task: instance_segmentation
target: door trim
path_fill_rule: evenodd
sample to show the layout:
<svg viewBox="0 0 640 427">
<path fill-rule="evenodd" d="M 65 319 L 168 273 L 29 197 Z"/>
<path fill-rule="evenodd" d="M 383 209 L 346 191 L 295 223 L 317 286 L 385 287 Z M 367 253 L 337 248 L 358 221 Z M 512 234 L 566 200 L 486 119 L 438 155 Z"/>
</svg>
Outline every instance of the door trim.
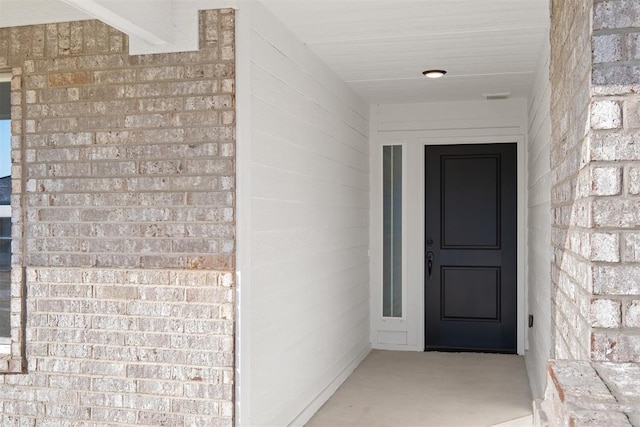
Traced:
<svg viewBox="0 0 640 427">
<path fill-rule="evenodd" d="M 527 293 L 525 279 L 526 263 L 526 202 L 527 198 L 526 189 L 526 157 L 525 140 L 523 136 L 501 136 L 497 137 L 475 137 L 453 138 L 420 138 L 420 148 L 423 154 L 420 163 L 420 177 L 419 190 L 423 196 L 419 215 L 420 219 L 419 228 L 416 233 L 420 238 L 420 251 L 421 261 L 426 258 L 424 240 L 425 227 L 424 223 L 425 219 L 424 194 L 425 187 L 424 178 L 425 174 L 424 155 L 425 145 L 450 145 L 504 143 L 516 143 L 517 149 L 516 165 L 517 169 L 517 217 L 516 221 L 517 237 L 517 255 L 516 259 L 517 283 L 517 354 L 524 355 L 526 348 L 525 344 L 526 328 L 526 297 Z M 424 322 L 425 312 L 424 268 L 422 267 L 420 277 L 421 288 L 420 293 L 421 302 L 420 307 L 420 317 L 422 321 L 420 344 L 424 350 L 425 338 Z"/>
<path fill-rule="evenodd" d="M 430 231 L 424 236 L 432 236 L 435 244 L 425 246 L 426 253 L 434 253 L 434 277 L 430 280 L 426 277 L 423 285 L 427 296 L 424 301 L 425 313 L 425 350 L 448 351 L 469 351 L 507 353 L 512 354 L 517 352 L 517 199 L 517 143 L 504 144 L 424 145 L 425 184 L 424 211 L 430 215 L 424 226 Z M 461 182 L 473 181 L 476 172 L 458 170 L 460 163 L 454 166 L 454 160 L 475 161 L 473 168 L 478 166 L 480 160 L 483 168 L 492 169 L 486 173 L 495 173 L 494 179 L 485 182 L 484 191 L 495 192 L 492 207 L 495 211 L 485 219 L 495 226 L 495 233 L 481 235 L 484 243 L 468 244 L 449 242 L 443 229 L 450 220 L 447 216 L 445 200 L 452 190 L 447 183 L 447 178 L 461 185 L 450 173 L 450 168 L 466 178 Z M 470 291 L 474 286 L 457 281 L 446 281 L 447 272 L 470 270 L 481 271 L 494 271 L 486 278 L 485 286 L 496 287 L 494 298 L 487 304 L 495 304 L 495 311 L 470 319 L 445 319 L 445 286 L 463 286 Z M 452 200 L 452 215 L 458 209 Z M 490 341 L 474 341 L 480 337 Z M 465 239 L 454 232 L 458 239 Z M 458 332 L 467 337 L 462 339 Z"/>
<path fill-rule="evenodd" d="M 526 348 L 527 285 L 525 280 L 526 264 L 526 237 L 527 233 L 526 214 L 527 189 L 526 182 L 526 138 L 523 134 L 490 136 L 451 136 L 429 137 L 407 132 L 376 138 L 371 153 L 371 261 L 371 340 L 373 348 L 390 350 L 423 351 L 425 342 L 424 271 L 423 261 L 425 256 L 424 233 L 425 214 L 424 209 L 424 150 L 426 145 L 444 145 L 506 143 L 516 143 L 517 147 L 517 336 L 517 354 L 524 355 Z M 403 214 L 405 222 L 403 228 L 403 246 L 405 255 L 403 259 L 403 271 L 407 272 L 403 280 L 404 298 L 408 302 L 403 313 L 403 319 L 382 319 L 380 310 L 381 282 L 376 276 L 375 266 L 380 264 L 382 259 L 381 248 L 381 220 L 375 210 L 381 210 L 381 191 L 378 182 L 381 177 L 381 155 L 383 145 L 403 144 L 403 153 L 406 163 L 403 168 L 409 179 L 404 179 Z M 406 332 L 407 343 L 401 345 L 380 343 L 377 336 L 380 331 Z"/>
</svg>

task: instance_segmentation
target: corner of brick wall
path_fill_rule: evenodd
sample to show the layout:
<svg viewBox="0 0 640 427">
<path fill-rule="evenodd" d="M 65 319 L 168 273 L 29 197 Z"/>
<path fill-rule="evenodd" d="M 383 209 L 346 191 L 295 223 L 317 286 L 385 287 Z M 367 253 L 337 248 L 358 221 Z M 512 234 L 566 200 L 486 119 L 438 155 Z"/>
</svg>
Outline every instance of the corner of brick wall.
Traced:
<svg viewBox="0 0 640 427">
<path fill-rule="evenodd" d="M 541 414 L 535 418 L 541 425 L 546 418 L 549 426 L 621 426 L 640 425 L 638 410 L 640 406 L 640 312 L 640 239 L 636 233 L 640 223 L 640 177 L 640 113 L 639 109 L 640 73 L 637 64 L 640 41 L 640 3 L 615 0 L 599 0 L 591 1 L 568 0 L 552 2 L 551 38 L 552 130 L 552 189 L 554 265 L 552 270 L 554 317 L 556 336 L 555 357 L 562 360 L 550 360 L 545 400 L 535 407 Z"/>
<path fill-rule="evenodd" d="M 562 359 L 602 360 L 623 362 L 640 361 L 640 284 L 640 238 L 637 229 L 640 225 L 640 133 L 640 74 L 634 71 L 640 55 L 640 12 L 636 3 L 613 0 L 598 0 L 591 2 L 569 0 L 553 2 L 551 31 L 552 137 L 552 202 L 553 216 L 552 239 L 554 253 L 552 271 L 553 322 L 556 330 L 555 357 Z"/>
<path fill-rule="evenodd" d="M 640 377 L 640 366 L 635 364 L 625 365 L 609 363 L 594 363 L 586 361 L 565 361 L 555 360 L 549 362 L 547 388 L 545 395 L 544 417 L 537 417 L 545 420 L 549 426 L 565 427 L 630 427 L 637 424 L 640 404 L 640 389 L 636 388 Z M 543 424 L 538 422 L 537 427 Z"/>
<path fill-rule="evenodd" d="M 593 297 L 591 305 L 591 359 L 599 361 L 626 362 L 640 362 L 640 235 L 637 230 L 640 225 L 640 162 L 640 94 L 640 5 L 636 2 L 601 0 L 595 2 L 593 13 L 592 61 L 593 65 L 590 112 L 591 128 L 590 155 L 591 161 L 600 173 L 599 179 L 593 182 L 603 190 L 593 202 L 593 227 L 604 231 L 598 233 L 607 236 L 608 242 L 602 241 L 594 248 L 602 255 L 593 261 Z"/>
<path fill-rule="evenodd" d="M 589 308 L 592 290 L 590 265 L 592 256 L 591 249 L 591 202 L 594 190 L 591 186 L 592 171 L 588 161 L 589 100 L 591 51 L 590 30 L 584 23 L 589 21 L 590 5 L 582 0 L 552 1 L 550 78 L 551 84 L 551 124 L 552 134 L 551 155 L 552 257 L 552 324 L 556 332 L 553 352 L 558 358 L 588 359 L 590 329 Z"/>
</svg>

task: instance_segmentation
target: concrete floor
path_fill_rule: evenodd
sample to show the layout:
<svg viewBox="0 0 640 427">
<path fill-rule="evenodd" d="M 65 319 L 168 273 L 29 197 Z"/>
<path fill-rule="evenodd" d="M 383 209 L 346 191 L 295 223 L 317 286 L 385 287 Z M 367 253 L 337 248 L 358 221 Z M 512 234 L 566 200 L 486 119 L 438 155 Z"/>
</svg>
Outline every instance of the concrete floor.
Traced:
<svg viewBox="0 0 640 427">
<path fill-rule="evenodd" d="M 415 352 L 397 352 L 373 350 L 354 372 L 306 425 L 310 427 L 325 426 L 390 426 L 477 427 L 494 426 L 508 427 L 532 426 L 532 399 L 523 357 L 512 355 L 463 353 Z"/>
</svg>

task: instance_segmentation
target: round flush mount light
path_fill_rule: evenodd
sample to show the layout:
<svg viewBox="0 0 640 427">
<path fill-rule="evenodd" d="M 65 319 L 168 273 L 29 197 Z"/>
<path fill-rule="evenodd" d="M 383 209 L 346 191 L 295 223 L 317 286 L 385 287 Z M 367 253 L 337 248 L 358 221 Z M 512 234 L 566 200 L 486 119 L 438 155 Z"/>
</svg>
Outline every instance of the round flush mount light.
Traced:
<svg viewBox="0 0 640 427">
<path fill-rule="evenodd" d="M 446 72 L 445 70 L 441 70 L 434 69 L 430 70 L 424 70 L 422 74 L 427 77 L 435 79 L 443 76 L 447 73 Z"/>
</svg>

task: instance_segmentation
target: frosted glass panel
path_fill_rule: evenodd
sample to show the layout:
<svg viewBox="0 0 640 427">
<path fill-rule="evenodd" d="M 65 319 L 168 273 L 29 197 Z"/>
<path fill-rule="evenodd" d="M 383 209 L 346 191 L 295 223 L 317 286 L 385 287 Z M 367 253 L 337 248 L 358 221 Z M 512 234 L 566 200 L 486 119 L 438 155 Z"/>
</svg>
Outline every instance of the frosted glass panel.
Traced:
<svg viewBox="0 0 640 427">
<path fill-rule="evenodd" d="M 402 312 L 402 182 L 402 146 L 383 146 L 383 317 L 402 317 Z"/>
</svg>

